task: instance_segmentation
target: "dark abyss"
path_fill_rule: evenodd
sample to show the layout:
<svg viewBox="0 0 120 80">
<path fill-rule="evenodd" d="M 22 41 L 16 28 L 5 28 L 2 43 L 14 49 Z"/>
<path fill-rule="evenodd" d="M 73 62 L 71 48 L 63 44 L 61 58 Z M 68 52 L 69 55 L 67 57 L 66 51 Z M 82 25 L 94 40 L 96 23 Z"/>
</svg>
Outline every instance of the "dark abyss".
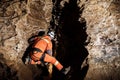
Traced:
<svg viewBox="0 0 120 80">
<path fill-rule="evenodd" d="M 53 10 L 53 15 L 57 16 L 55 18 L 54 16 L 51 22 L 52 27 L 51 28 L 55 29 L 57 36 L 58 41 L 56 53 L 57 53 L 56 57 L 63 65 L 65 67 L 71 66 L 71 70 L 69 74 L 67 76 L 66 74 L 65 80 L 83 80 L 85 77 L 87 73 L 88 67 L 89 69 L 89 64 L 86 63 L 86 67 L 85 65 L 82 69 L 81 66 L 84 60 L 86 60 L 87 57 L 89 53 L 85 47 L 86 43 L 85 42 L 87 38 L 86 27 L 86 22 L 84 18 L 82 18 L 82 21 L 79 21 L 79 18 L 81 18 L 81 15 L 84 8 L 84 4 L 82 7 L 83 8 L 79 8 L 77 4 L 77 0 L 70 0 L 69 3 L 65 3 L 63 8 L 60 7 L 60 1 L 62 0 L 56 0 L 58 1 L 53 0 L 54 7 Z M 52 80 L 64 80 L 63 76 L 61 75 L 60 75 L 59 71 L 58 71 L 54 68 L 53 76 Z M 58 23 L 58 25 L 54 23 L 55 19 Z"/>
</svg>

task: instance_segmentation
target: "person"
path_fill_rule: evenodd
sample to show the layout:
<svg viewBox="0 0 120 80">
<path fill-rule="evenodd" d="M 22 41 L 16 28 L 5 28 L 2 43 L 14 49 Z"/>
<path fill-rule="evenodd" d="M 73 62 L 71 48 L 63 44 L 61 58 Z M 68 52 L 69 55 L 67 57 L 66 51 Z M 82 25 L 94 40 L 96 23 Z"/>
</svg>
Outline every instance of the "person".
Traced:
<svg viewBox="0 0 120 80">
<path fill-rule="evenodd" d="M 40 36 L 35 36 L 35 37 L 30 39 L 29 42 L 32 42 L 32 46 L 31 50 L 29 54 L 30 57 L 29 64 L 41 64 L 43 62 L 51 63 L 52 64 L 61 72 L 66 75 L 70 70 L 70 67 L 66 68 L 64 68 L 62 64 L 54 57 L 52 55 L 52 41 L 50 41 L 54 39 L 55 33 L 52 31 L 50 31 L 46 34 L 48 35 L 43 35 L 42 37 Z"/>
</svg>

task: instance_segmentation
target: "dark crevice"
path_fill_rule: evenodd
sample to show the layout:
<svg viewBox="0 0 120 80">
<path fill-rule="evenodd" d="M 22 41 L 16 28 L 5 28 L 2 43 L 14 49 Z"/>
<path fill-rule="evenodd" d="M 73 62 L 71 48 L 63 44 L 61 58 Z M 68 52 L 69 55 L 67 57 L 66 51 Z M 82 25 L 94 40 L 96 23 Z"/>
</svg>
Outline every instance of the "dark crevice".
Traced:
<svg viewBox="0 0 120 80">
<path fill-rule="evenodd" d="M 0 52 L 0 80 L 18 80 L 17 72 L 18 71 L 11 66 L 9 66 L 6 64 L 6 60 L 4 59 L 2 54 Z"/>
<path fill-rule="evenodd" d="M 58 44 L 57 42 L 56 58 L 64 65 L 64 67 L 72 66 L 70 67 L 72 68 L 70 72 L 66 77 L 67 80 L 83 80 L 87 73 L 88 67 L 89 69 L 89 64 L 85 63 L 87 64 L 82 68 L 81 67 L 83 63 L 86 59 L 89 53 L 85 47 L 85 42 L 87 38 L 86 27 L 86 23 L 85 19 L 81 17 L 82 12 L 84 8 L 84 4 L 82 7 L 83 8 L 79 8 L 77 4 L 77 0 L 70 0 L 69 3 L 65 3 L 63 8 L 61 8 L 60 4 L 60 0 L 55 1 L 57 2 L 53 1 L 54 5 L 53 12 L 53 20 L 51 22 L 51 28 L 55 30 L 56 32 Z M 65 78 L 62 78 L 58 71 L 54 68 L 53 76 L 53 80 L 62 80 Z M 81 20 L 83 21 L 79 21 L 79 18 L 83 19 Z M 57 24 L 53 23 L 55 22 L 59 23 Z"/>
</svg>

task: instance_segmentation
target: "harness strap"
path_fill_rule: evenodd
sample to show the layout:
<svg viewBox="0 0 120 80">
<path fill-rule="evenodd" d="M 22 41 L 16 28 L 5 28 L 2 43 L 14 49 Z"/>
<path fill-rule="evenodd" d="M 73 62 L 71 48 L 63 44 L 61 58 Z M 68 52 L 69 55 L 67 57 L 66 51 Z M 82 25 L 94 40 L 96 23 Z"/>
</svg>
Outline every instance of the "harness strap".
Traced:
<svg viewBox="0 0 120 80">
<path fill-rule="evenodd" d="M 44 52 L 40 58 L 35 56 L 33 55 L 36 54 L 35 52 L 34 54 L 34 51 L 41 52 L 43 52 L 38 48 L 32 48 L 33 51 L 32 50 L 32 55 L 33 53 L 32 57 L 33 56 L 39 59 L 40 59 L 41 62 L 44 62 L 45 54 Z M 37 62 L 36 60 L 35 62 Z"/>
<path fill-rule="evenodd" d="M 36 57 L 37 59 L 41 59 L 33 54 L 36 54 L 39 52 L 42 53 L 42 52 L 43 51 L 38 48 L 32 48 L 32 56 Z M 35 62 L 36 62 L 36 61 L 35 60 Z"/>
<path fill-rule="evenodd" d="M 41 52 L 43 51 L 38 48 L 32 48 L 33 53 L 35 52 L 33 51 Z"/>
</svg>

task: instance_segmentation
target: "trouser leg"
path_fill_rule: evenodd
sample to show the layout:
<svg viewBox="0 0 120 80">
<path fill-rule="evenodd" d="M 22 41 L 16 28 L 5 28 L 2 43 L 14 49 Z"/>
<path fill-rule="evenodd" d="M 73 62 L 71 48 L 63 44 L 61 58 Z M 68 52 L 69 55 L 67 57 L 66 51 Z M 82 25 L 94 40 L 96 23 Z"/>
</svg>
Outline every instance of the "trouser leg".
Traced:
<svg viewBox="0 0 120 80">
<path fill-rule="evenodd" d="M 61 63 L 57 60 L 56 61 L 56 57 L 55 59 L 54 57 L 47 54 L 45 54 L 44 60 L 45 62 L 49 62 L 53 64 L 58 70 L 61 70 L 63 67 Z"/>
</svg>

